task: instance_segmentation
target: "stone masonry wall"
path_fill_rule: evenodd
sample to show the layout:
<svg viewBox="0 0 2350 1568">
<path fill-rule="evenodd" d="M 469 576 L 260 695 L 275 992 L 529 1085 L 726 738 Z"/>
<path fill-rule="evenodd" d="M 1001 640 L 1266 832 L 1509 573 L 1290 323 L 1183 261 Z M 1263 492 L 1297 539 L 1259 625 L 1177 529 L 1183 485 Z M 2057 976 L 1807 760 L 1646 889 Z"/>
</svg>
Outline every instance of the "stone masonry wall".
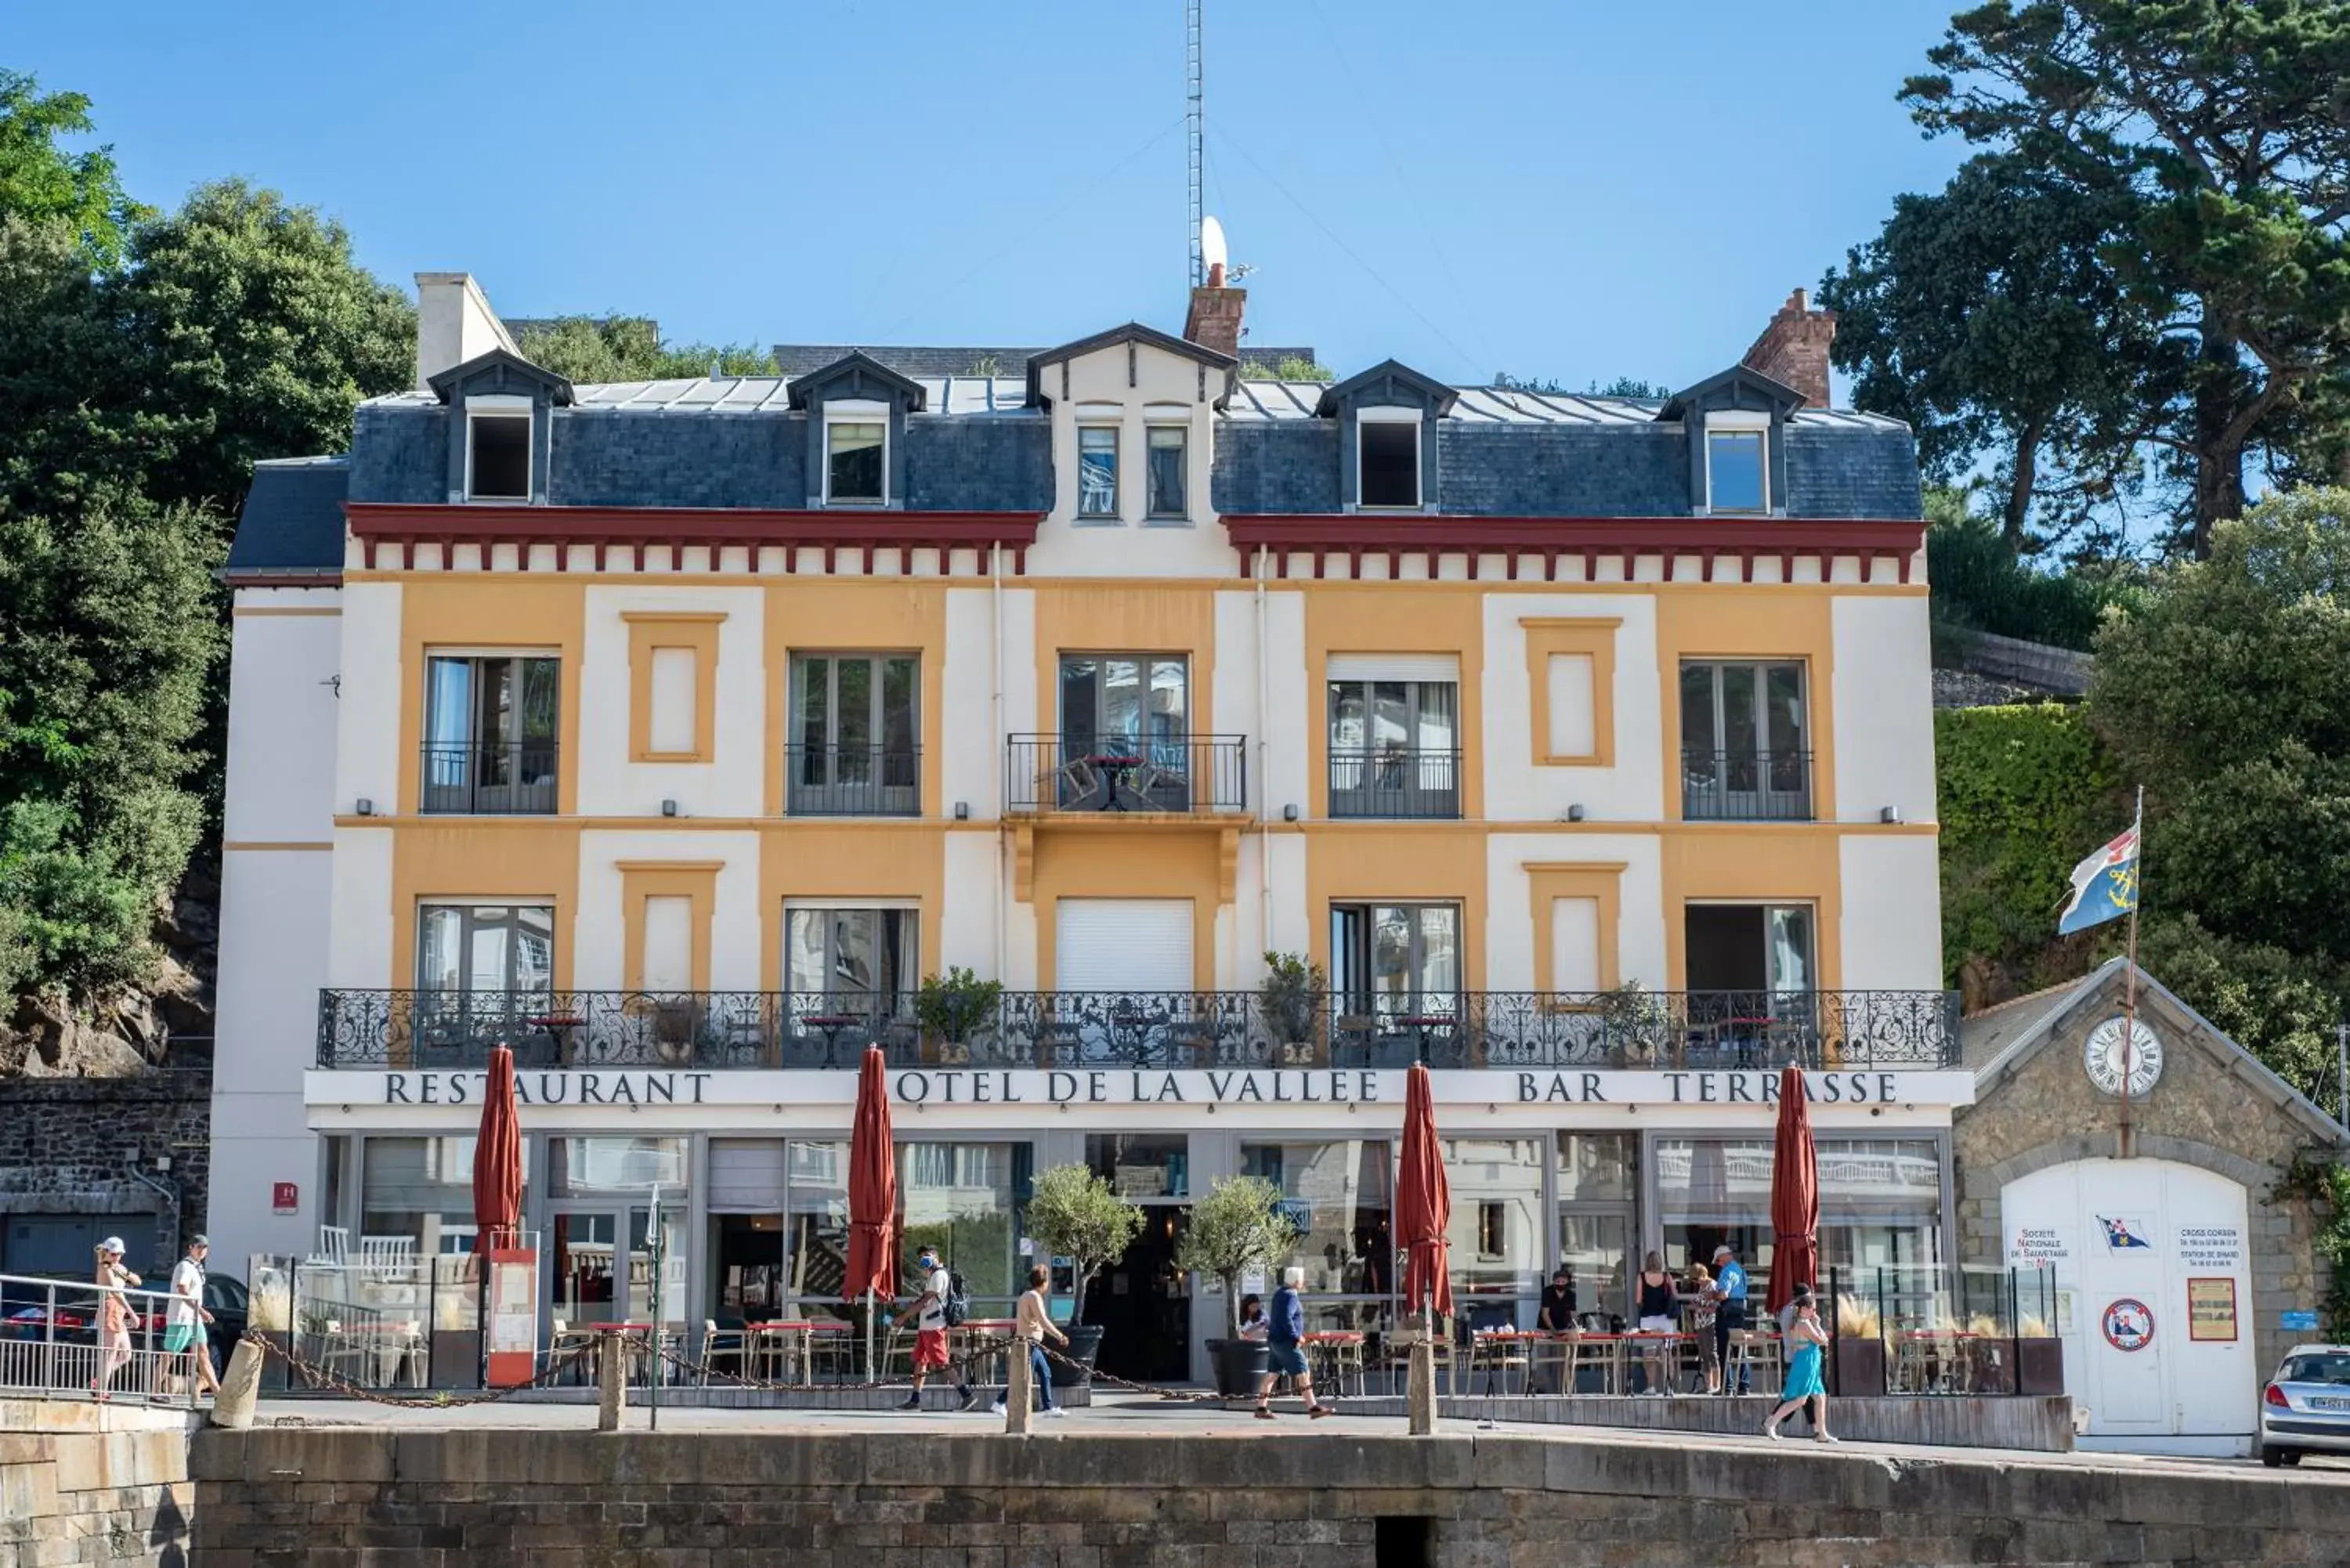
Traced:
<svg viewBox="0 0 2350 1568">
<path fill-rule="evenodd" d="M 0 1216 L 28 1213 L 124 1216 L 120 1228 L 130 1248 L 130 1265 L 144 1274 L 179 1256 L 183 1237 L 203 1229 L 208 1199 L 210 1072 L 174 1070 L 120 1078 L 0 1078 Z M 178 1192 L 177 1214 L 162 1192 L 130 1174 L 134 1168 Z M 170 1158 L 169 1172 L 157 1171 L 157 1158 Z"/>
<path fill-rule="evenodd" d="M 2265 1565 L 2336 1561 L 2350 1532 L 2350 1486 L 2321 1477 L 2001 1456 L 1955 1461 L 1782 1447 L 1627 1442 L 1618 1435 L 1405 1437 L 1347 1432 L 1342 1425 L 1253 1435 L 798 1433 L 738 1429 L 605 1435 L 577 1429 L 261 1428 L 199 1433 L 193 1450 L 199 1568 L 450 1568 L 472 1563 L 593 1568 L 1571 1568 L 1703 1563 L 1719 1568 L 2022 1563 Z"/>
<path fill-rule="evenodd" d="M 2264 1376 L 2292 1341 L 2280 1327 L 2282 1310 L 2314 1307 L 2325 1293 L 2324 1267 L 2314 1251 L 2317 1218 L 2307 1201 L 2272 1201 L 2270 1190 L 2312 1133 L 2252 1085 L 2228 1071 L 2227 1061 L 2199 1038 L 2205 1026 L 2142 990 L 2139 1013 L 2168 1044 L 2165 1070 L 2152 1094 L 2134 1104 L 2135 1148 L 2141 1157 L 2167 1158 L 2216 1171 L 2246 1186 L 2248 1196 L 2255 1365 Z M 2088 1082 L 2081 1062 L 2087 1030 L 2121 1010 L 2116 992 L 2074 1004 L 2049 1043 L 2004 1084 L 1983 1085 L 1979 1103 L 1954 1119 L 1953 1144 L 1960 1262 L 2001 1267 L 2007 1262 L 2000 1198 L 2006 1182 L 2049 1165 L 2113 1153 L 2116 1106 Z"/>
<path fill-rule="evenodd" d="M 107 1565 L 110 1568 L 190 1568 L 192 1490 L 188 1479 L 185 1418 L 160 1411 L 74 1401 L 0 1401 L 0 1568 L 51 1568 L 55 1565 Z"/>
</svg>

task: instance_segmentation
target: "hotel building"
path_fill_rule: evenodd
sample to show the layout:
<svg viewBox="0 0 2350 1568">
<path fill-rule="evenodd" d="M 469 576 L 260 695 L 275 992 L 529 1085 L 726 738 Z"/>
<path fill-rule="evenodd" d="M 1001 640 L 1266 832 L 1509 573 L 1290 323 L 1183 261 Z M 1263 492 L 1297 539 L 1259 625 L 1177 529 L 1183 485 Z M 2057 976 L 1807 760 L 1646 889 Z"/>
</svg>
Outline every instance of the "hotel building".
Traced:
<svg viewBox="0 0 2350 1568">
<path fill-rule="evenodd" d="M 1829 1264 L 1936 1263 L 1951 1259 L 1950 1110 L 1972 1097 L 1940 969 L 1923 525 L 1914 440 L 1898 422 L 1826 408 L 1826 319 L 1792 298 L 1743 360 L 1661 402 L 1449 386 L 1391 360 L 1324 384 L 1243 375 L 1239 288 L 1196 290 L 1182 337 L 1133 324 L 1043 351 L 839 351 L 787 376 L 577 387 L 525 360 L 471 277 L 423 274 L 417 387 L 362 404 L 348 454 L 260 465 L 229 564 L 234 625 L 211 1225 L 223 1258 L 311 1252 L 323 1227 L 432 1253 L 471 1245 L 471 1137 L 490 1046 L 516 1051 L 545 1321 L 649 1316 L 649 1279 L 612 1260 L 667 1239 L 663 1315 L 685 1323 L 822 1313 L 839 1295 L 852 1069 L 869 1043 L 888 1053 L 909 1230 L 944 1242 L 982 1298 L 1005 1295 L 1031 1252 L 1017 1213 L 1035 1170 L 1087 1161 L 1152 1210 L 1143 1241 L 1092 1286 L 1106 1367 L 1159 1378 L 1196 1374 L 1227 1303 L 1170 1263 L 1187 1201 L 1233 1172 L 1282 1185 L 1324 1310 L 1375 1316 L 1395 1282 L 1388 1211 L 1404 1064 L 1432 1064 L 1452 1169 L 1456 1279 L 1486 1316 L 1525 1320 L 1554 1262 L 1573 1264 L 1584 1310 L 1620 1313 L 1641 1252 L 1767 1247 L 1773 1067 L 1813 1066 Z M 1268 986 L 1269 953 L 1313 971 Z"/>
</svg>

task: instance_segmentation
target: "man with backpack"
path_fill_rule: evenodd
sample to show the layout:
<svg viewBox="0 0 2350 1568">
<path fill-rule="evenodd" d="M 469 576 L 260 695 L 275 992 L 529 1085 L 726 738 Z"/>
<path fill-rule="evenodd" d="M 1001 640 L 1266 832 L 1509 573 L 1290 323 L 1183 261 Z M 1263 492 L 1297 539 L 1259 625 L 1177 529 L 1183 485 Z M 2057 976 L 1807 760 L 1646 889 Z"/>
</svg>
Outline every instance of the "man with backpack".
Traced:
<svg viewBox="0 0 2350 1568">
<path fill-rule="evenodd" d="M 968 1298 L 960 1280 L 941 1263 L 935 1247 L 925 1244 L 918 1253 L 918 1269 L 923 1280 L 923 1289 L 913 1305 L 895 1321 L 900 1328 L 910 1320 L 917 1321 L 917 1336 L 912 1366 L 912 1391 L 901 1408 L 919 1411 L 922 1407 L 922 1391 L 928 1372 L 947 1368 L 950 1359 L 946 1331 L 959 1324 L 968 1309 Z M 977 1394 L 966 1377 L 958 1374 L 959 1409 L 968 1411 L 977 1403 Z"/>
</svg>

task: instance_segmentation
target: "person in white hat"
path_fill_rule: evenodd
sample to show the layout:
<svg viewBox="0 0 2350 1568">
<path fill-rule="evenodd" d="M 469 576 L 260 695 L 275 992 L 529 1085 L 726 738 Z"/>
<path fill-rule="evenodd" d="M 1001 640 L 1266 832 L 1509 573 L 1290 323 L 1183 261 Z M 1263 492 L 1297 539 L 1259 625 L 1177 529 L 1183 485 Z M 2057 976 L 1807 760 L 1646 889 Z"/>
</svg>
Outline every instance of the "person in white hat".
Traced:
<svg viewBox="0 0 2350 1568">
<path fill-rule="evenodd" d="M 116 1235 L 101 1241 L 97 1248 L 96 1283 L 101 1287 L 99 1310 L 99 1366 L 91 1390 L 99 1402 L 109 1399 L 113 1378 L 133 1357 L 130 1328 L 131 1313 L 122 1287 L 138 1287 L 141 1278 L 122 1264 L 126 1243 Z"/>
</svg>

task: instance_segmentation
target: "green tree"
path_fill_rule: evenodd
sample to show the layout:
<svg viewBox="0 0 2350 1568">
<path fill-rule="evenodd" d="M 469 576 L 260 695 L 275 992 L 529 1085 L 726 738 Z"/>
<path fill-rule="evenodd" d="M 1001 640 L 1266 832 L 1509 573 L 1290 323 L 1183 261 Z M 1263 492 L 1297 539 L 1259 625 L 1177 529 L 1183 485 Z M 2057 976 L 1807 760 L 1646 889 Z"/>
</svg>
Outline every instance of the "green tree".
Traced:
<svg viewBox="0 0 2350 1568">
<path fill-rule="evenodd" d="M 1047 1256 L 1070 1258 L 1072 1268 L 1072 1322 L 1082 1322 L 1084 1302 L 1089 1282 L 1103 1265 L 1125 1254 L 1147 1220 L 1141 1209 L 1121 1198 L 1107 1181 L 1082 1165 L 1068 1164 L 1049 1168 L 1035 1177 L 1025 1215 L 1025 1232 Z"/>
<path fill-rule="evenodd" d="M 2210 553 L 2214 524 L 2243 510 L 2246 452 L 2274 436 L 2309 387 L 2334 373 L 2350 351 L 2350 115 L 2343 112 L 2342 82 L 2350 79 L 2350 6 L 2298 0 L 1993 0 L 1960 14 L 1929 57 L 1935 69 L 1908 81 L 1902 93 L 1921 125 L 2012 156 L 2100 201 L 2127 204 L 2126 241 L 2104 249 L 2126 290 L 2168 307 L 2162 327 L 2193 351 L 2191 369 L 2178 400 L 2141 399 L 2144 438 L 2177 453 L 2192 491 L 2181 535 L 2197 557 Z"/>
<path fill-rule="evenodd" d="M 36 224 L 57 222 L 65 224 L 87 269 L 111 268 L 120 260 L 126 232 L 149 213 L 122 191 L 110 145 L 71 155 L 57 146 L 59 137 L 88 134 L 94 130 L 88 98 L 78 93 L 41 94 L 34 77 L 0 67 L 0 218 L 16 217 Z"/>
<path fill-rule="evenodd" d="M 1922 463 L 1938 481 L 1956 483 L 1989 458 L 1995 460 L 2000 532 L 2011 554 L 2025 547 L 2035 506 L 2061 514 L 2048 532 L 2061 535 L 2085 507 L 2108 496 L 2130 480 L 2139 449 L 2136 424 L 2144 405 L 2166 406 L 2184 377 L 2187 357 L 2159 330 L 2164 312 L 2126 286 L 2103 253 L 2126 234 L 2137 208 L 2129 194 L 2084 187 L 2012 155 L 1976 157 L 1938 194 L 1902 194 L 1877 238 L 1849 253 L 1845 269 L 1827 273 L 1820 302 L 1839 314 L 1834 361 L 1853 375 L 1855 406 L 1906 420 L 1917 430 Z"/>
<path fill-rule="evenodd" d="M 772 353 L 746 344 L 717 347 L 698 344 L 663 345 L 652 319 L 615 315 L 604 317 L 571 316 L 529 325 L 517 334 L 517 346 L 530 361 L 577 383 L 588 384 L 720 376 L 765 376 L 777 374 Z"/>
</svg>

